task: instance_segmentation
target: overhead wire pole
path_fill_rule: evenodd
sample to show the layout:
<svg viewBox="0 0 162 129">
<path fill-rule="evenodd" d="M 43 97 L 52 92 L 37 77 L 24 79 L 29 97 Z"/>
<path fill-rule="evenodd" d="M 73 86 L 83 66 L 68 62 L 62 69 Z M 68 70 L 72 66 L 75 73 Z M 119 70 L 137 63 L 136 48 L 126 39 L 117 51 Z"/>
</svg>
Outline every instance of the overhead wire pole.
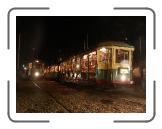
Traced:
<svg viewBox="0 0 162 129">
<path fill-rule="evenodd" d="M 20 67 L 20 48 L 21 36 L 21 32 L 19 35 L 18 48 L 18 53 L 17 66 L 18 71 Z"/>
<path fill-rule="evenodd" d="M 36 60 L 35 49 L 36 48 L 32 48 L 33 54 L 33 60 Z"/>
<path fill-rule="evenodd" d="M 88 32 L 87 35 L 87 49 L 89 49 L 88 46 Z"/>
<path fill-rule="evenodd" d="M 85 40 L 84 41 L 84 52 L 86 48 Z"/>
<path fill-rule="evenodd" d="M 139 37 L 139 46 L 140 50 L 139 48 L 140 52 L 140 58 L 142 54 L 141 55 L 142 51 L 142 46 L 141 46 L 142 44 L 142 40 L 140 36 Z"/>
<path fill-rule="evenodd" d="M 88 59 L 88 71 L 87 80 L 89 80 L 89 53 L 87 57 Z M 88 32 L 87 34 L 87 43 L 86 41 L 87 45 L 87 51 L 89 49 L 88 46 Z"/>
</svg>

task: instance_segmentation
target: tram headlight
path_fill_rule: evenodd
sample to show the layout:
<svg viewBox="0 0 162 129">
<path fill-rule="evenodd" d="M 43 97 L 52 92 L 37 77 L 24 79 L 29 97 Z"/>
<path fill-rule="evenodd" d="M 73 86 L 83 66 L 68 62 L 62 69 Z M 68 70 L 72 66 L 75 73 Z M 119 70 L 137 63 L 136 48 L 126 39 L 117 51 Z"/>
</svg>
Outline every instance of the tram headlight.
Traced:
<svg viewBox="0 0 162 129">
<path fill-rule="evenodd" d="M 34 73 L 35 77 L 37 77 L 41 74 L 38 72 L 36 72 Z"/>
<path fill-rule="evenodd" d="M 121 75 L 121 81 L 125 81 L 126 79 L 126 75 Z"/>
</svg>

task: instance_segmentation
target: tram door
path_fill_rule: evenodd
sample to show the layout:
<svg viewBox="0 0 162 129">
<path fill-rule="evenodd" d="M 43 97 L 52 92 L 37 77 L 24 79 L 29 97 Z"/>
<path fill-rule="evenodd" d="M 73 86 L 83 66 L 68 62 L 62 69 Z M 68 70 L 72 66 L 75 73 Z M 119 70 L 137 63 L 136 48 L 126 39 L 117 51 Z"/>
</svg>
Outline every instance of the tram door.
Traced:
<svg viewBox="0 0 162 129">
<path fill-rule="evenodd" d="M 88 72 L 89 70 L 89 80 L 95 81 L 96 79 L 96 74 L 97 60 L 97 54 L 96 53 L 98 52 L 94 51 L 90 53 L 89 54 L 89 65 L 88 70 L 89 68 Z"/>
</svg>

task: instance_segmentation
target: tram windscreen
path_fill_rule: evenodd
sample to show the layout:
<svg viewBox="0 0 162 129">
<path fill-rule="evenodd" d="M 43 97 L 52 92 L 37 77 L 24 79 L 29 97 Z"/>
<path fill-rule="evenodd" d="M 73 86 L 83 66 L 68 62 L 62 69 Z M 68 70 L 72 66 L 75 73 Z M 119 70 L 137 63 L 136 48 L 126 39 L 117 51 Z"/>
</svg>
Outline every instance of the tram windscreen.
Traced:
<svg viewBox="0 0 162 129">
<path fill-rule="evenodd" d="M 129 51 L 120 49 L 116 49 L 116 63 L 121 63 L 123 61 L 129 61 Z"/>
<path fill-rule="evenodd" d="M 39 63 L 35 63 L 34 65 L 33 63 L 33 68 L 37 68 L 38 69 L 42 68 L 42 65 Z"/>
</svg>

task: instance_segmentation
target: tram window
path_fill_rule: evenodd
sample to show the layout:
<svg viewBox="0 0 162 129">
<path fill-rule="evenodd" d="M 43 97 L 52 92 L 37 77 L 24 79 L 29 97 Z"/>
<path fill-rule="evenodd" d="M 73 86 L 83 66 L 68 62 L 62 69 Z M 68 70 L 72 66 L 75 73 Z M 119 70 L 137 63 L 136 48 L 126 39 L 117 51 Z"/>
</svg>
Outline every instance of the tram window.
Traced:
<svg viewBox="0 0 162 129">
<path fill-rule="evenodd" d="M 96 66 L 97 62 L 97 58 L 96 51 L 92 52 L 89 54 L 89 72 L 93 72 L 94 74 Z"/>
<path fill-rule="evenodd" d="M 104 64 L 107 63 L 107 57 L 108 59 L 107 54 L 107 49 L 103 48 L 101 50 L 100 48 L 99 58 L 99 62 L 104 63 Z"/>
<path fill-rule="evenodd" d="M 127 60 L 128 62 L 129 58 L 129 51 L 124 50 L 120 49 L 116 49 L 116 63 L 120 63 L 125 60 Z"/>
<path fill-rule="evenodd" d="M 33 68 L 41 68 L 43 66 L 40 64 L 33 64 Z"/>
<path fill-rule="evenodd" d="M 77 57 L 75 67 L 76 67 L 76 71 L 80 71 L 80 57 Z"/>
<path fill-rule="evenodd" d="M 88 55 L 84 55 L 81 60 L 81 71 L 83 72 L 87 72 L 88 70 Z"/>
<path fill-rule="evenodd" d="M 58 66 L 55 66 L 55 72 L 58 72 Z"/>
</svg>

